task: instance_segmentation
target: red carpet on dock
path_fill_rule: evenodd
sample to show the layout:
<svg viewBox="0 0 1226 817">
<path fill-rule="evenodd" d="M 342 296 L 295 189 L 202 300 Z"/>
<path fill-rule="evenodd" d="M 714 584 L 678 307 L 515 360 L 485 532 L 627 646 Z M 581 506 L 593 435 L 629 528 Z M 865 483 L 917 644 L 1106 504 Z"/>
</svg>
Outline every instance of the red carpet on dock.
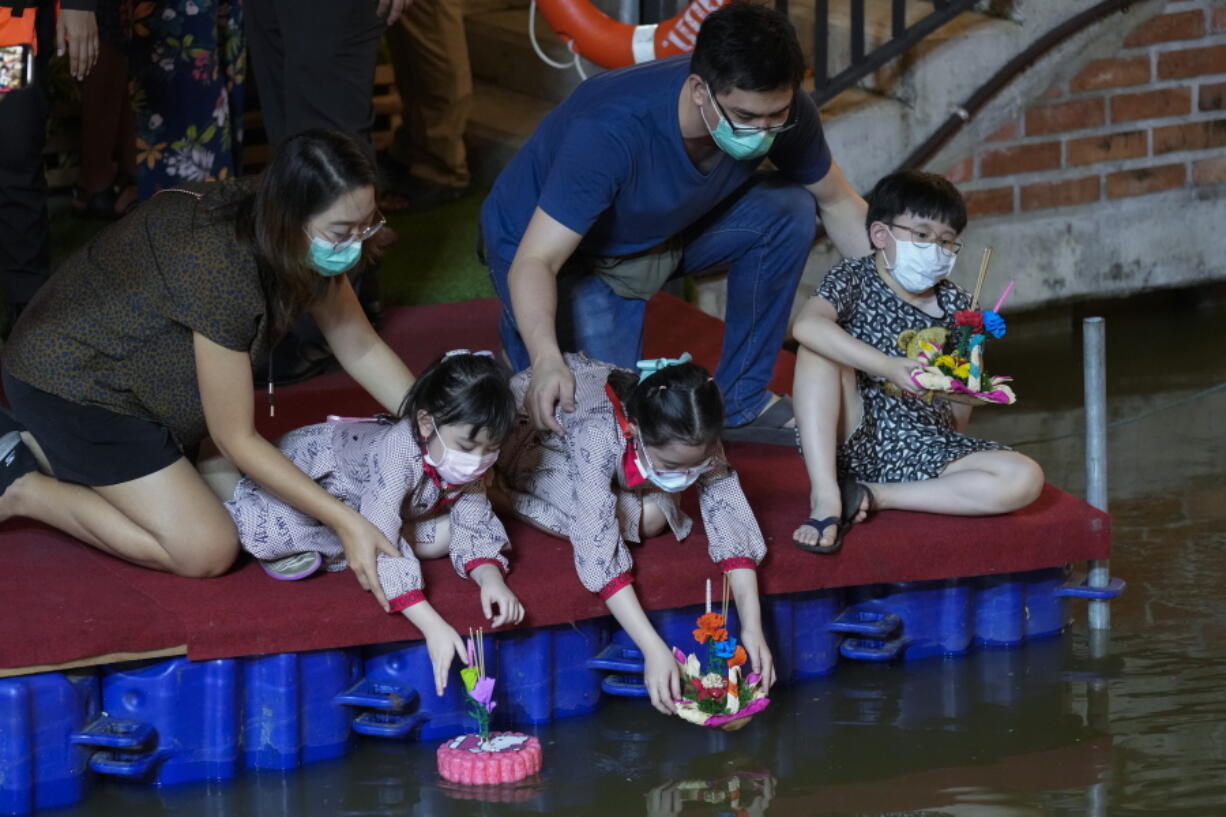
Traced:
<svg viewBox="0 0 1226 817">
<path fill-rule="evenodd" d="M 185 648 L 190 659 L 204 659 L 342 647 L 420 637 L 403 616 L 384 614 L 347 571 L 290 583 L 273 581 L 245 556 L 227 575 L 214 579 L 184 579 L 124 564 L 39 524 L 15 519 L 0 528 L 0 549 L 8 568 L 0 576 L 0 670 L 62 664 L 97 657 Z M 1110 518 L 1049 485 L 1032 508 L 1004 517 L 969 519 L 900 512 L 883 512 L 849 533 L 842 552 L 834 556 L 810 556 L 791 545 L 790 534 L 807 512 L 807 482 L 799 454 L 792 448 L 728 444 L 727 449 L 771 548 L 759 576 L 763 593 L 781 593 L 884 582 L 961 577 L 1021 571 L 1110 556 Z M 512 543 L 510 585 L 528 610 L 523 627 L 541 626 L 605 615 L 604 603 L 583 588 L 574 572 L 570 544 L 513 522 L 506 524 Z M 449 348 L 497 349 L 497 301 L 491 300 L 388 310 L 383 335 L 416 372 Z M 706 541 L 699 523 L 684 544 L 664 535 L 634 548 L 637 590 L 648 610 L 702 602 L 704 577 L 718 574 L 706 555 Z M 269 418 L 260 394 L 257 413 L 262 432 L 273 438 L 291 428 L 320 421 L 328 414 L 372 414 L 378 407 L 340 371 L 276 392 L 276 418 Z M 645 355 L 670 357 L 687 350 L 712 369 L 719 357 L 722 323 L 665 294 L 649 304 Z M 460 631 L 483 623 L 475 586 L 457 577 L 446 559 L 423 563 L 428 598 L 441 614 Z M 789 392 L 793 356 L 782 353 L 771 388 Z M 686 509 L 699 520 L 691 491 Z"/>
</svg>

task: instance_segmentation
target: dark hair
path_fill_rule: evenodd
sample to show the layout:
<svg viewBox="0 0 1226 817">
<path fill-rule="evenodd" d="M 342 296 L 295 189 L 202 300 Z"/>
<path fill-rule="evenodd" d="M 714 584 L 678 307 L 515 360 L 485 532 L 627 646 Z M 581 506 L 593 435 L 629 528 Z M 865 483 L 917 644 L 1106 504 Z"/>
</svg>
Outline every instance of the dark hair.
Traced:
<svg viewBox="0 0 1226 817">
<path fill-rule="evenodd" d="M 636 373 L 619 369 L 610 372 L 608 382 L 625 405 L 628 418 L 637 424 L 644 442 L 654 447 L 680 442 L 687 445 L 709 445 L 718 440 L 724 423 L 724 407 L 721 392 L 706 370 L 693 362 L 664 367 L 638 382 Z"/>
<path fill-rule="evenodd" d="M 725 94 L 734 89 L 758 92 L 775 90 L 784 87 L 797 88 L 803 79 L 805 68 L 804 57 L 794 29 L 787 16 L 773 9 L 741 0 L 735 1 L 711 13 L 700 26 L 690 63 L 691 71 L 707 82 L 714 94 Z"/>
<path fill-rule="evenodd" d="M 469 436 L 470 441 L 483 429 L 487 429 L 493 440 L 501 441 L 509 435 L 517 413 L 516 404 L 505 370 L 490 356 L 470 353 L 456 353 L 441 357 L 425 369 L 404 398 L 397 416 L 415 423 L 419 411 L 425 411 L 438 426 L 457 424 L 472 426 Z"/>
<path fill-rule="evenodd" d="M 306 229 L 310 219 L 329 207 L 344 193 L 362 187 L 375 185 L 375 173 L 365 153 L 353 138 L 336 131 L 314 129 L 297 134 L 283 143 L 256 183 L 229 208 L 240 239 L 251 249 L 259 267 L 271 324 L 277 336 L 282 334 L 302 310 L 323 294 L 336 281 L 319 275 L 307 262 L 308 237 Z"/>
<path fill-rule="evenodd" d="M 909 213 L 917 218 L 934 220 L 946 223 L 958 233 L 962 232 L 968 222 L 964 198 L 953 184 L 943 176 L 916 170 L 906 170 L 889 175 L 879 180 L 867 197 L 866 230 L 875 222 L 891 223 L 899 216 Z"/>
</svg>

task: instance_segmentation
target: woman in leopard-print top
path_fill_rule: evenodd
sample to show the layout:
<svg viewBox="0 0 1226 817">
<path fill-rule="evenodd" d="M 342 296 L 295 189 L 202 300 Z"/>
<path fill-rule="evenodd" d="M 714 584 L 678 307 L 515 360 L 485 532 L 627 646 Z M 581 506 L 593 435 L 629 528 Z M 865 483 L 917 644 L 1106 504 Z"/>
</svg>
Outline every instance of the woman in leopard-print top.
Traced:
<svg viewBox="0 0 1226 817">
<path fill-rule="evenodd" d="M 576 381 L 576 407 L 573 412 L 557 411 L 556 418 L 565 433 L 538 432 L 523 415 L 503 448 L 495 473 L 514 515 L 548 532 L 571 540 L 578 577 L 586 588 L 600 596 L 646 657 L 645 680 L 654 706 L 668 713 L 679 694 L 676 661 L 644 614 L 632 586 L 632 561 L 627 544 L 671 530 L 678 539 L 686 538 L 693 524 L 678 505 L 678 492 L 695 484 L 709 542 L 709 557 L 729 575 L 742 625 L 742 640 L 757 670 L 771 683 L 774 677 L 770 653 L 762 636 L 755 568 L 765 554 L 764 540 L 735 473 L 725 459 L 718 435 L 723 425 L 723 402 L 718 388 L 703 368 L 691 363 L 665 366 L 637 383 L 637 375 L 578 354 L 566 354 L 565 359 Z M 521 407 L 532 375 L 529 369 L 512 378 L 512 388 Z"/>
<path fill-rule="evenodd" d="M 355 511 L 327 494 L 254 430 L 252 364 L 304 310 L 315 318 L 341 365 L 388 411 L 395 411 L 414 378 L 369 325 L 343 272 L 360 262 L 364 241 L 383 224 L 374 203 L 374 172 L 357 143 L 340 133 L 312 130 L 288 140 L 258 182 L 205 183 L 164 191 L 97 235 L 61 267 L 23 313 L 4 351 L 4 388 L 14 412 L 0 421 L 0 517 L 34 517 L 130 562 L 187 576 L 216 576 L 230 567 L 239 549 L 234 523 L 189 461 L 206 438 L 242 472 L 337 533 L 360 582 L 378 595 L 375 552 L 398 555 L 393 543 Z"/>
</svg>

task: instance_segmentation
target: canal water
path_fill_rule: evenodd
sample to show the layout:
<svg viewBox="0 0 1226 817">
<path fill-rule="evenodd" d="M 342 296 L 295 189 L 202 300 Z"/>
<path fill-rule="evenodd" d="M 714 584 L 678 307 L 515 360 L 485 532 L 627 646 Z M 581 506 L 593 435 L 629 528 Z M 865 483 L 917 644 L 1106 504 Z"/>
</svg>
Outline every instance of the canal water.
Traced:
<svg viewBox="0 0 1226 817">
<path fill-rule="evenodd" d="M 728 815 L 966 815 L 996 817 L 1043 815 L 1226 815 L 1226 374 L 1226 299 L 1219 290 L 1142 297 L 1107 305 L 1110 489 L 1114 528 L 1112 571 L 1128 580 L 1128 590 L 1112 607 L 1113 628 L 1105 639 L 1088 632 L 1083 602 L 1070 607 L 1075 622 L 1065 636 L 1016 648 L 894 665 L 842 665 L 830 677 L 778 689 L 772 706 L 738 734 L 707 731 L 656 715 L 643 701 L 608 700 L 596 715 L 540 728 L 547 766 L 541 780 L 485 799 L 443 785 L 435 775 L 434 745 L 367 741 L 350 757 L 281 775 L 253 775 L 232 783 L 161 790 L 106 784 L 68 814 L 97 817 L 139 814 L 347 817 L 351 815 Z M 1083 490 L 1081 397 L 1080 307 L 1019 317 L 991 351 L 992 370 L 1014 374 L 1020 401 L 1015 407 L 979 411 L 972 432 L 1014 443 L 1044 465 L 1050 482 L 1078 494 Z"/>
</svg>

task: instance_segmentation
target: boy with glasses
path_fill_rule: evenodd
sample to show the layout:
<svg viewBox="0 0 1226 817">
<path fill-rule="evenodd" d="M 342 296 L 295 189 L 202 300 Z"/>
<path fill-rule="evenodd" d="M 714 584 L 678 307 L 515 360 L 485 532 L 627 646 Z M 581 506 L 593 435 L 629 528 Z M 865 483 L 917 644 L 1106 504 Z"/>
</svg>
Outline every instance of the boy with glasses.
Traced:
<svg viewBox="0 0 1226 817">
<path fill-rule="evenodd" d="M 1037 497 L 1043 485 L 1043 472 L 1035 462 L 1001 444 L 965 435 L 972 407 L 938 398 L 929 403 L 917 398 L 911 374 L 918 366 L 899 347 L 897 339 L 902 331 L 941 326 L 953 332 L 955 312 L 969 308 L 970 296 L 947 278 L 962 247 L 959 237 L 967 222 L 964 200 L 954 186 L 941 176 L 908 170 L 882 178 L 868 196 L 867 233 L 873 249 L 871 255 L 843 261 L 829 271 L 792 328 L 799 345 L 794 383 L 798 437 L 811 485 L 809 517 L 793 534 L 799 548 L 819 554 L 838 551 L 846 530 L 874 510 L 889 508 L 963 515 L 1001 514 L 1024 507 Z M 903 391 L 898 397 L 886 393 L 888 383 Z"/>
<path fill-rule="evenodd" d="M 726 266 L 728 291 L 723 353 L 714 377 L 728 406 L 726 438 L 790 444 L 794 437 L 791 402 L 766 390 L 819 216 L 842 253 L 857 257 L 869 251 L 862 228 L 865 203 L 847 184 L 824 139 L 816 105 L 799 87 L 805 71 L 802 53 L 786 14 L 736 1 L 705 18 L 692 54 L 611 71 L 586 81 L 544 121 L 498 179 L 481 212 L 482 251 L 503 308 L 500 329 L 505 352 L 515 370 L 533 369 L 525 407 L 537 428 L 561 431 L 554 408 L 575 409 L 575 382 L 562 353 L 582 351 L 594 359 L 632 369 L 640 357 L 646 301 L 670 279 Z M 778 172 L 756 172 L 767 157 Z"/>
</svg>

